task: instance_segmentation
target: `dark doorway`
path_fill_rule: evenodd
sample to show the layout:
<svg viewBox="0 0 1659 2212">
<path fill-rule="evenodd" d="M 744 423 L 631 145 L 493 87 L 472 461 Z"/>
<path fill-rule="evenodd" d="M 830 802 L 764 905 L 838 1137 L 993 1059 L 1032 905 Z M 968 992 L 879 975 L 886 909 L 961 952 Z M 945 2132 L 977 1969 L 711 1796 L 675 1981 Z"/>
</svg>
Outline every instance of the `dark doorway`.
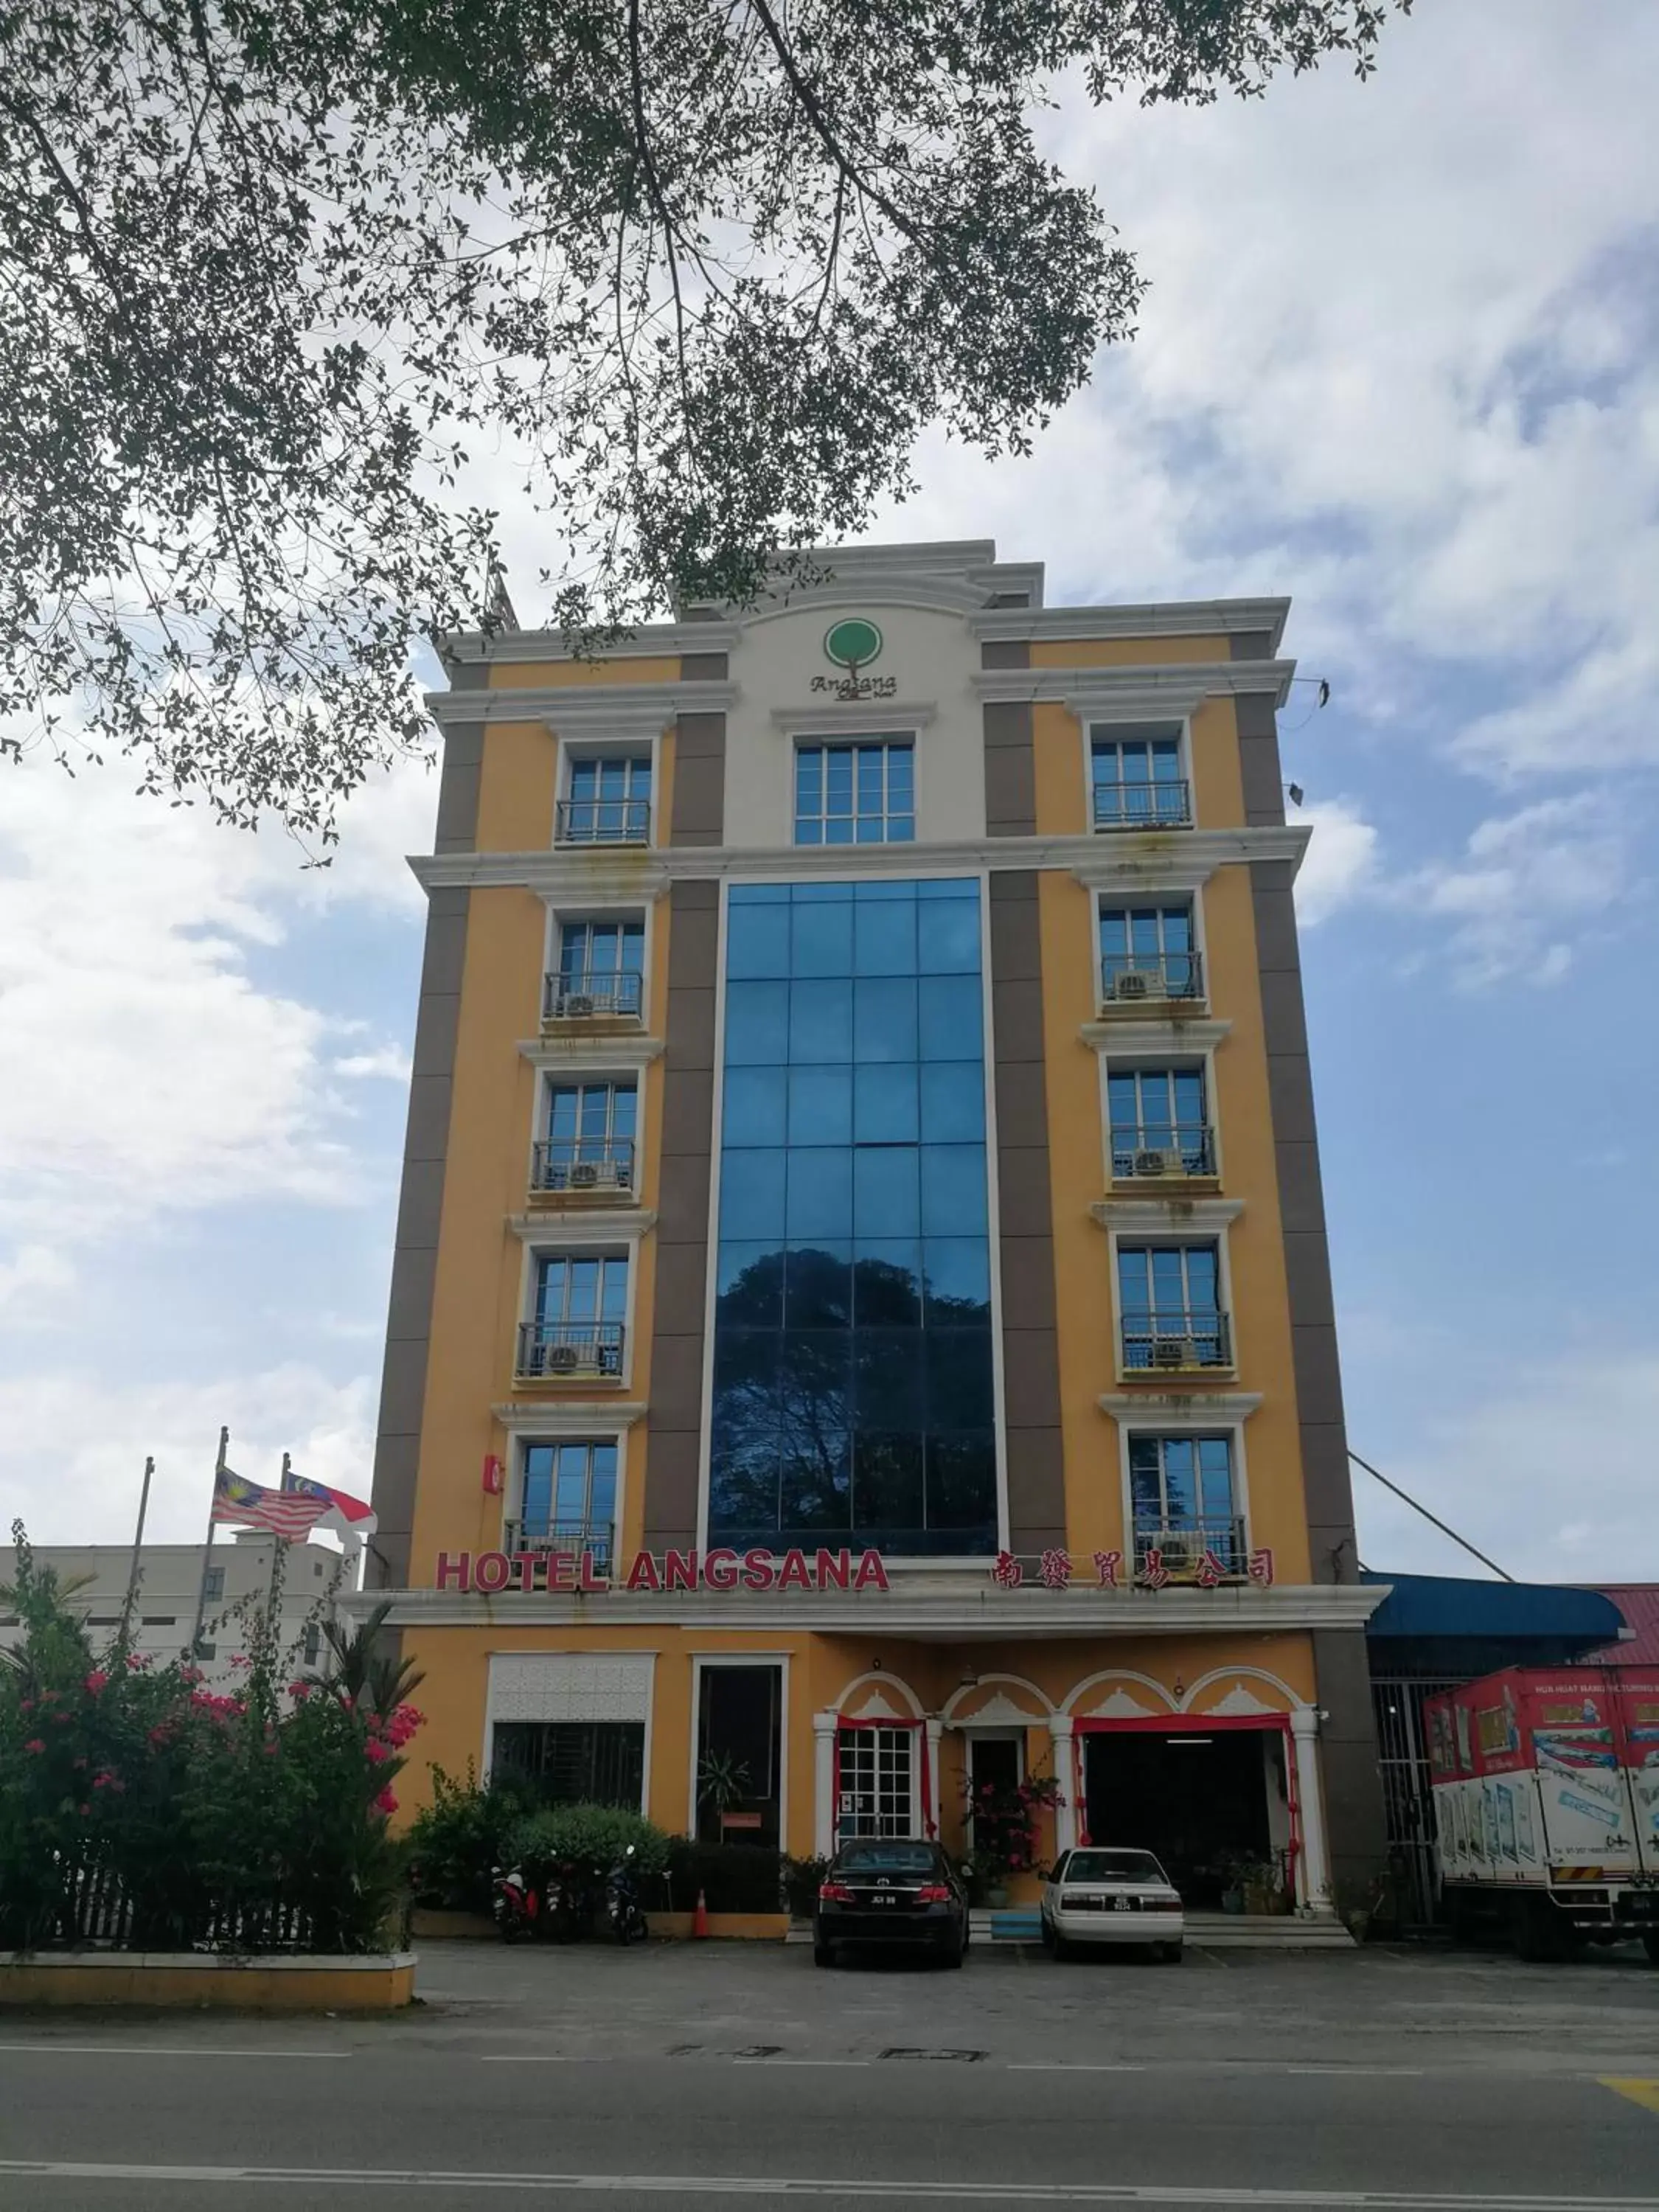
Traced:
<svg viewBox="0 0 1659 2212">
<path fill-rule="evenodd" d="M 1013 1790 L 1021 1780 L 1021 1745 L 1012 1736 L 989 1736 L 975 1735 L 970 1737 L 970 1771 L 973 1787 L 976 1790 L 988 1784 L 1001 1790 Z"/>
<path fill-rule="evenodd" d="M 1091 1731 L 1085 1736 L 1087 1825 L 1091 1843 L 1148 1849 L 1158 1856 L 1188 1906 L 1218 1910 L 1235 1863 L 1243 1858 L 1266 1859 L 1270 1854 L 1267 1767 L 1261 1729 L 1220 1730 L 1206 1735 L 1195 1726 L 1190 1732 Z"/>
<path fill-rule="evenodd" d="M 779 1742 L 782 1672 L 779 1665 L 705 1665 L 701 1668 L 698 1726 L 697 1832 L 700 1841 L 749 1843 L 778 1848 L 781 1836 Z"/>
</svg>

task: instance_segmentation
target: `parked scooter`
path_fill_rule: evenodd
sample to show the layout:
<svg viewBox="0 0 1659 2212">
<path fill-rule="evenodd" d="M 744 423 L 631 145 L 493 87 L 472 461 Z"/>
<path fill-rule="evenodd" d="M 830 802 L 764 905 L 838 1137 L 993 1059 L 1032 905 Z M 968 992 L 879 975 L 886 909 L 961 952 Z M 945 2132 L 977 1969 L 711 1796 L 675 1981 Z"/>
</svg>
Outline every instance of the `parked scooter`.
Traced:
<svg viewBox="0 0 1659 2212">
<path fill-rule="evenodd" d="M 496 1924 L 504 1942 L 510 1944 L 537 1935 L 542 1915 L 542 1900 L 534 1887 L 527 1882 L 520 1868 L 504 1872 L 500 1867 L 494 1869 L 492 1905 Z"/>
<path fill-rule="evenodd" d="M 605 1900 L 608 1926 L 617 1941 L 623 1946 L 648 1936 L 648 1925 L 640 1900 L 635 1845 L 630 1843 L 612 1866 L 606 1881 Z"/>
</svg>

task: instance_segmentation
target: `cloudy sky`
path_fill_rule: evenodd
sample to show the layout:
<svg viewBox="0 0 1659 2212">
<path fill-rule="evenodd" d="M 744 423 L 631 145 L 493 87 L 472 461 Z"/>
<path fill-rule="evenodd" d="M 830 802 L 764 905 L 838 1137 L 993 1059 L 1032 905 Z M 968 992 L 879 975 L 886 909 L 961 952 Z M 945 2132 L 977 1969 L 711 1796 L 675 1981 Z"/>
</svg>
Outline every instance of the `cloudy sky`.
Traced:
<svg viewBox="0 0 1659 2212">
<path fill-rule="evenodd" d="M 1571 9 L 1550 0 L 1420 0 L 1365 87 L 1334 70 L 1251 103 L 1195 112 L 1063 110 L 1054 126 L 1066 166 L 1091 178 L 1154 283 L 1135 344 L 1114 353 L 1027 461 L 994 466 L 937 442 L 921 453 L 921 492 L 881 536 L 994 536 L 1005 557 L 1046 559 L 1051 603 L 1288 591 L 1297 602 L 1286 647 L 1333 694 L 1322 713 L 1304 683 L 1282 720 L 1286 772 L 1305 787 L 1316 838 L 1300 885 L 1308 990 L 1352 1443 L 1517 1575 L 1659 1578 L 1659 1302 L 1655 1279 L 1653 893 L 1659 699 L 1659 161 L 1651 131 L 1659 12 L 1639 0 Z M 423 906 L 400 856 L 428 847 L 436 778 L 412 767 L 355 803 L 338 862 L 318 874 L 281 838 L 248 839 L 133 795 L 119 767 L 66 777 L 38 762 L 0 775 L 0 1510 L 47 1541 L 125 1534 L 146 1451 L 159 1460 L 152 1533 L 196 1535 L 221 1421 L 241 1473 L 270 1479 L 285 1445 L 304 1472 L 367 1486 Z M 1462 1555 L 1360 1475 L 1361 1553 L 1370 1565 L 1458 1572 Z M 546 549 L 532 517 L 508 518 L 521 613 Z"/>
</svg>

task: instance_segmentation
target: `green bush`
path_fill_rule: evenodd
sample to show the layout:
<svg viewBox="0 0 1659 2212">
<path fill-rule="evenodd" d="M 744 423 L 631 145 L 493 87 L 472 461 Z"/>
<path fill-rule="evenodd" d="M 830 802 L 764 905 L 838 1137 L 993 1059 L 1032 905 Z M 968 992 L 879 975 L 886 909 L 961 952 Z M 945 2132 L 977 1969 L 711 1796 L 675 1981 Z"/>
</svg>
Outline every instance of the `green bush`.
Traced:
<svg viewBox="0 0 1659 2212">
<path fill-rule="evenodd" d="M 516 1782 L 493 1778 L 481 1785 L 471 1765 L 463 1783 L 434 1765 L 431 1767 L 433 1801 L 416 1815 L 408 1836 L 411 1892 L 416 1904 L 439 1909 L 488 1912 L 491 1908 L 493 1869 L 501 1864 L 506 1838 L 528 1811 L 526 1791 Z"/>
<path fill-rule="evenodd" d="M 4 1602 L 20 1615 L 22 1639 L 0 1662 L 0 1948 L 95 1940 L 127 1949 L 288 1949 L 361 1953 L 380 1948 L 402 1888 L 402 1850 L 387 1832 L 402 1751 L 422 1718 L 401 1697 L 410 1686 L 406 1668 L 387 1678 L 401 1700 L 384 1710 L 347 1679 L 288 1680 L 294 1657 L 279 1650 L 271 1627 L 281 1592 L 241 1622 L 247 1664 L 234 1695 L 209 1692 L 193 1666 L 150 1667 L 118 1637 L 100 1651 L 55 1575 L 36 1566 L 20 1524 L 14 1524 L 16 1565 Z M 354 1662 L 372 1656 L 373 1627 L 351 1639 Z"/>
<path fill-rule="evenodd" d="M 694 1911 L 701 1888 L 710 1912 L 742 1913 L 775 1913 L 781 1909 L 783 1859 L 777 1849 L 750 1844 L 698 1843 L 688 1838 L 676 1837 L 670 1846 L 668 1866 L 672 1903 L 675 1911 Z"/>
<path fill-rule="evenodd" d="M 803 1857 L 787 1857 L 783 1868 L 784 1888 L 787 1908 L 796 1919 L 811 1917 L 816 1906 L 818 1889 L 827 1873 L 830 1863 L 827 1857 L 813 1856 Z"/>
<path fill-rule="evenodd" d="M 665 1832 L 637 1814 L 622 1808 L 585 1803 L 546 1807 L 523 1815 L 512 1825 L 504 1839 L 506 1862 L 520 1867 L 532 1877 L 543 1875 L 550 1866 L 564 1860 L 605 1872 L 633 1844 L 635 1866 L 642 1881 L 660 1875 L 667 1867 L 670 1841 Z"/>
</svg>

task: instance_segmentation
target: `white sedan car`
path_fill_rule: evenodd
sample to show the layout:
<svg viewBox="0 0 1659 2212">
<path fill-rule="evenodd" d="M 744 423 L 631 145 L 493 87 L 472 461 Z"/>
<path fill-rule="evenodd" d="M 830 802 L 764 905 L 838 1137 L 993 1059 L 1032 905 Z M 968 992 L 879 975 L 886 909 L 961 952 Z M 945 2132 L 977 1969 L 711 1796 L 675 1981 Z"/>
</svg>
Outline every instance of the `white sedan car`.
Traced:
<svg viewBox="0 0 1659 2212">
<path fill-rule="evenodd" d="M 1185 1929 L 1182 1900 L 1157 1858 L 1144 1850 L 1084 1846 L 1062 1853 L 1045 1886 L 1041 1905 L 1042 1941 L 1055 1958 L 1065 1957 L 1075 1944 L 1151 1945 L 1158 1959 L 1177 1963 L 1182 1956 Z"/>
</svg>

